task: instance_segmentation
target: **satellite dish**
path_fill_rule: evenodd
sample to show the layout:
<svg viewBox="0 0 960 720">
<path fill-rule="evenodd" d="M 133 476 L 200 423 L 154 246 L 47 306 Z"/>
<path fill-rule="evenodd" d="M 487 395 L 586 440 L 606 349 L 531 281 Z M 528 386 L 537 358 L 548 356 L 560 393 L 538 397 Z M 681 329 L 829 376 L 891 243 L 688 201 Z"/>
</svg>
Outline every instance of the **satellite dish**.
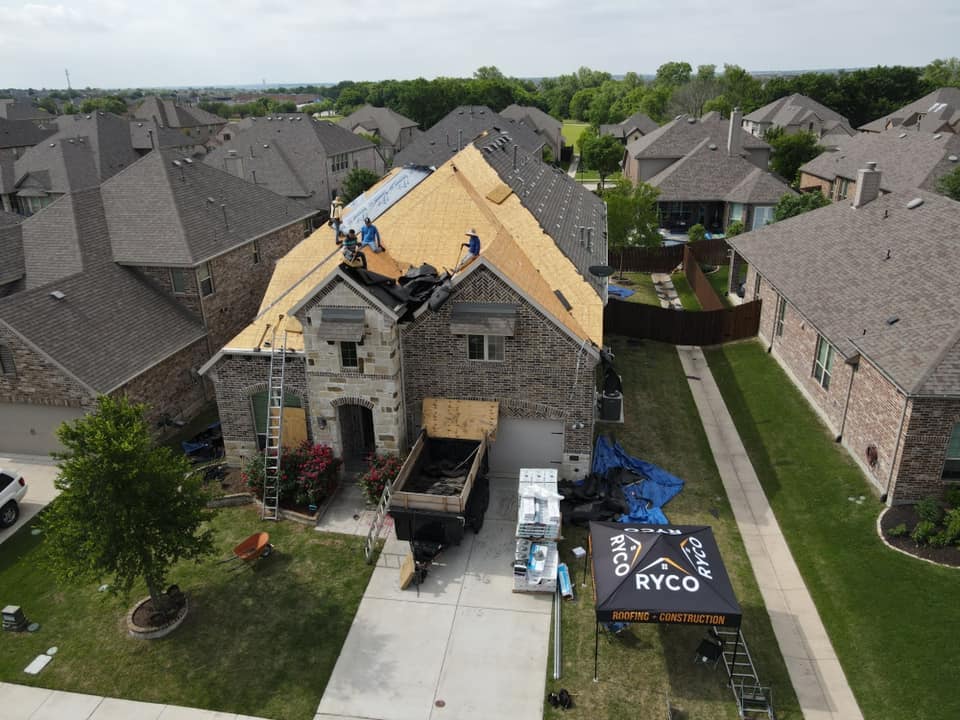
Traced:
<svg viewBox="0 0 960 720">
<path fill-rule="evenodd" d="M 589 272 L 594 276 L 603 278 L 612 275 L 615 271 L 615 269 L 607 265 L 594 265 L 589 267 Z"/>
</svg>

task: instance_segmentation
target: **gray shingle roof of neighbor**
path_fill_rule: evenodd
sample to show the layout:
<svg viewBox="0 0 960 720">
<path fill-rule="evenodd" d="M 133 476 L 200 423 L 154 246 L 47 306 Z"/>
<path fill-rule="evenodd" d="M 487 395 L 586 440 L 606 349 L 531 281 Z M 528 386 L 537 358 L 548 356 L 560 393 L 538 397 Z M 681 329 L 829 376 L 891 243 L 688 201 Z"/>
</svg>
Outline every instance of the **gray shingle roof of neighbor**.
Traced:
<svg viewBox="0 0 960 720">
<path fill-rule="evenodd" d="M 755 204 L 774 204 L 785 194 L 797 194 L 782 179 L 771 173 L 763 170 L 739 155 L 729 156 L 725 146 L 712 142 L 710 138 L 705 138 L 689 153 L 647 181 L 660 190 L 659 201 L 722 201 Z"/>
<path fill-rule="evenodd" d="M 0 100 L 0 117 L 9 120 L 52 120 L 53 116 L 45 109 L 35 106 L 31 101 L 20 98 L 5 98 Z"/>
<path fill-rule="evenodd" d="M 171 149 L 150 153 L 102 185 L 102 196 L 114 259 L 121 264 L 193 266 L 266 234 L 310 217 L 316 212 L 300 203 L 200 162 L 184 159 L 182 154 Z"/>
<path fill-rule="evenodd" d="M 177 148 L 184 148 L 202 144 L 199 138 L 188 136 L 176 129 L 161 126 L 152 120 L 135 120 L 130 122 L 130 136 L 132 147 L 136 150 L 143 150 Z"/>
<path fill-rule="evenodd" d="M 960 203 L 924 190 L 911 189 L 884 195 L 856 210 L 844 201 L 727 240 L 774 288 L 847 358 L 863 354 L 908 394 L 960 396 L 960 264 L 951 242 L 960 221 Z M 917 197 L 924 203 L 910 210 L 906 205 Z"/>
<path fill-rule="evenodd" d="M 499 113 L 502 117 L 522 122 L 535 131 L 545 133 L 552 138 L 558 137 L 562 130 L 562 123 L 539 108 L 532 106 L 523 106 L 516 104 L 511 104 Z"/>
<path fill-rule="evenodd" d="M 720 119 L 718 114 L 698 119 L 682 115 L 627 145 L 626 151 L 634 158 L 680 158 L 687 154 L 706 138 L 721 147 L 726 147 L 729 124 L 729 120 Z M 745 150 L 769 148 L 769 145 L 741 128 L 741 145 Z"/>
<path fill-rule="evenodd" d="M 601 125 L 600 135 L 612 135 L 621 139 L 625 138 L 635 130 L 639 130 L 642 135 L 646 135 L 654 131 L 660 127 L 657 123 L 644 113 L 638 111 L 621 122 L 614 124 L 607 124 Z"/>
<path fill-rule="evenodd" d="M 226 170 L 230 156 L 238 156 L 244 179 L 287 197 L 300 199 L 318 210 L 328 209 L 330 202 L 327 163 L 331 156 L 375 148 L 370 141 L 344 128 L 325 121 L 317 121 L 308 115 L 300 113 L 246 119 L 237 124 L 230 140 L 210 152 L 204 159 L 205 163 L 220 170 Z"/>
<path fill-rule="evenodd" d="M 71 194 L 54 204 L 69 213 L 71 232 L 77 235 L 84 257 L 83 267 L 77 271 L 0 300 L 0 321 L 25 338 L 72 375 L 97 393 L 109 392 L 181 349 L 205 336 L 201 323 L 174 300 L 136 271 L 114 265 L 105 251 L 107 229 L 98 189 Z M 55 289 L 64 294 L 63 300 L 50 295 Z"/>
<path fill-rule="evenodd" d="M 156 96 L 148 96 L 133 110 L 133 117 L 145 120 L 154 120 L 163 127 L 172 128 L 185 128 L 201 126 L 226 124 L 227 120 L 194 106 L 184 105 L 171 99 L 163 99 Z"/>
<path fill-rule="evenodd" d="M 933 134 L 906 128 L 895 128 L 879 133 L 861 133 L 842 141 L 837 151 L 824 153 L 800 167 L 800 171 L 832 182 L 838 176 L 852 180 L 856 179 L 858 170 L 864 167 L 867 162 L 876 162 L 881 174 L 881 188 L 886 192 L 904 190 L 917 187 L 934 191 L 937 180 L 960 164 L 959 160 L 950 160 L 951 156 L 960 159 L 960 136 L 949 132 Z"/>
<path fill-rule="evenodd" d="M 57 129 L 56 125 L 51 123 L 44 127 L 39 126 L 30 120 L 7 120 L 0 117 L 0 149 L 9 148 L 29 147 L 37 144 L 55 133 Z"/>
<path fill-rule="evenodd" d="M 535 217 L 543 231 L 550 236 L 568 259 L 575 265 L 582 276 L 601 294 L 606 283 L 604 279 L 595 277 L 589 273 L 590 265 L 605 265 L 608 258 L 606 205 L 602 200 L 557 168 L 545 163 L 536 155 L 519 146 L 513 138 L 513 128 L 500 131 L 493 131 L 475 141 L 474 145 L 507 186 L 511 188 L 525 208 Z M 585 228 L 591 229 L 588 245 Z M 516 167 L 513 163 L 516 152 Z"/>
<path fill-rule="evenodd" d="M 944 87 L 936 90 L 923 97 L 892 112 L 887 115 L 860 126 L 859 130 L 874 132 L 883 132 L 887 127 L 888 123 L 895 128 L 905 125 L 910 126 L 916 125 L 920 114 L 926 114 L 940 110 L 940 117 L 949 124 L 955 126 L 960 122 L 960 88 L 950 87 Z M 937 108 L 941 104 L 947 105 L 949 112 L 944 115 L 943 108 Z"/>
<path fill-rule="evenodd" d="M 50 192 L 60 194 L 95 186 L 136 161 L 139 157 L 131 145 L 127 121 L 111 113 L 101 112 L 89 115 L 64 116 L 58 119 L 59 131 L 27 151 L 15 163 L 16 181 L 19 187 L 27 175 L 40 179 L 41 187 Z"/>
<path fill-rule="evenodd" d="M 396 145 L 399 140 L 401 131 L 406 128 L 418 128 L 418 123 L 388 108 L 365 105 L 339 121 L 337 125 L 351 132 L 360 125 L 369 131 L 376 129 L 380 137 L 390 145 Z"/>
<path fill-rule="evenodd" d="M 798 93 L 794 93 L 776 100 L 744 116 L 744 120 L 763 123 L 771 123 L 777 126 L 783 127 L 800 122 L 811 113 L 816 116 L 823 122 L 831 121 L 849 125 L 847 118 L 809 97 Z"/>
<path fill-rule="evenodd" d="M 532 130 L 514 120 L 502 116 L 485 106 L 460 106 L 453 110 L 394 157 L 394 167 L 410 164 L 437 168 L 484 132 L 496 128 L 509 132 L 514 142 L 529 152 L 540 152 L 544 144 L 543 139 Z"/>
<path fill-rule="evenodd" d="M 21 222 L 23 218 L 16 214 L 0 211 L 0 285 L 14 281 L 23 277 L 25 271 L 24 266 Z"/>
</svg>

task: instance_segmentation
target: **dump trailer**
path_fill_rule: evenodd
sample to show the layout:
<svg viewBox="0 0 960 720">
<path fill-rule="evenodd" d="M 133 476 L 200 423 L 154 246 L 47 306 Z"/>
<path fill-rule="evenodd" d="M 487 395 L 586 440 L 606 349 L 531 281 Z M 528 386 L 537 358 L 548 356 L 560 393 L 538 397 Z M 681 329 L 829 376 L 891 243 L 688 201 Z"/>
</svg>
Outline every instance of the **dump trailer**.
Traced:
<svg viewBox="0 0 960 720">
<path fill-rule="evenodd" d="M 492 402 L 429 398 L 423 401 L 423 427 L 408 457 L 402 466 L 394 483 L 389 507 L 398 539 L 412 542 L 417 561 L 429 559 L 444 547 L 459 544 L 468 526 L 476 533 L 480 530 L 489 501 L 489 486 L 487 478 L 487 452 L 489 443 L 495 439 L 499 403 Z"/>
</svg>

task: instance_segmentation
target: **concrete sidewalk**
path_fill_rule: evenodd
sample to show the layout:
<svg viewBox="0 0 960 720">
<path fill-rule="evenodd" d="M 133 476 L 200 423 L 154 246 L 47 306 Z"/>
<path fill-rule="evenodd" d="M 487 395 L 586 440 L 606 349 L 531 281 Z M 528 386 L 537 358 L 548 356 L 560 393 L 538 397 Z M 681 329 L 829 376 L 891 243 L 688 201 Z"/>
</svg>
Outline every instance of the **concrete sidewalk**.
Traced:
<svg viewBox="0 0 960 720">
<path fill-rule="evenodd" d="M 262 720 L 251 716 L 168 705 L 110 698 L 0 682 L 0 697 L 2 701 L 0 716 L 5 720 Z"/>
<path fill-rule="evenodd" d="M 680 346 L 678 352 L 728 497 L 803 714 L 806 720 L 862 720 L 862 715 L 815 606 L 797 567 L 700 347 Z"/>
</svg>

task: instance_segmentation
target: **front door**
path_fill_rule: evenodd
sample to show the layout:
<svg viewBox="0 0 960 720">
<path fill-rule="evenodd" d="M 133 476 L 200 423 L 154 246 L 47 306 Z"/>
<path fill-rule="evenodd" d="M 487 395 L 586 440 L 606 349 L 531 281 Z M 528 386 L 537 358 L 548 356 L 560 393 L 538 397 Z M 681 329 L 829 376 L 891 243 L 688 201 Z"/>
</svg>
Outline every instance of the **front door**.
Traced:
<svg viewBox="0 0 960 720">
<path fill-rule="evenodd" d="M 362 468 L 363 464 L 367 457 L 375 451 L 376 447 L 372 414 L 371 410 L 360 405 L 348 404 L 338 407 L 338 419 L 340 427 L 342 454 L 345 467 L 349 469 Z"/>
</svg>

